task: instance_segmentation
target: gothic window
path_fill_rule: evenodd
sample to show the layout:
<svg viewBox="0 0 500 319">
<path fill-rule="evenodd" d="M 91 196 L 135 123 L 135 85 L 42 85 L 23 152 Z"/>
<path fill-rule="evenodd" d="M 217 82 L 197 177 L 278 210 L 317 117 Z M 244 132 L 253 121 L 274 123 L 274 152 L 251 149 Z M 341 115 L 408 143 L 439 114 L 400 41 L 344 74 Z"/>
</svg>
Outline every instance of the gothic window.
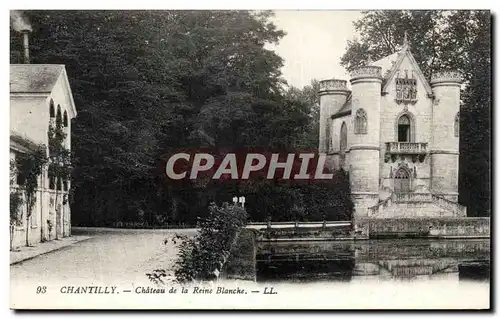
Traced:
<svg viewBox="0 0 500 319">
<path fill-rule="evenodd" d="M 410 142 L 412 137 L 411 136 L 411 120 L 408 115 L 403 115 L 398 118 L 397 128 L 398 142 Z"/>
<path fill-rule="evenodd" d="M 347 147 L 347 128 L 345 122 L 343 122 L 341 126 L 340 135 L 340 163 L 342 167 L 345 163 L 345 154 Z"/>
<path fill-rule="evenodd" d="M 410 192 L 410 173 L 404 168 L 399 168 L 396 172 L 394 176 L 394 192 L 397 193 L 406 193 Z"/>
<path fill-rule="evenodd" d="M 50 109 L 49 107 L 50 114 L 50 118 L 54 118 L 55 116 L 55 112 L 54 103 L 52 99 L 51 98 L 50 105 Z"/>
<path fill-rule="evenodd" d="M 399 73 L 396 79 L 396 101 L 398 104 L 402 103 L 406 104 L 412 103 L 412 104 L 416 103 L 417 99 L 417 81 L 412 72 L 411 77 L 408 77 L 408 73 L 406 69 L 405 77 L 399 77 Z"/>
<path fill-rule="evenodd" d="M 19 185 L 24 185 L 24 184 L 26 180 L 26 175 L 23 171 L 23 168 L 21 168 L 22 164 L 22 159 L 16 157 L 16 184 Z"/>
<path fill-rule="evenodd" d="M 367 117 L 366 112 L 362 109 L 358 109 L 356 113 L 355 120 L 355 134 L 367 134 Z"/>
<path fill-rule="evenodd" d="M 62 119 L 61 108 L 59 104 L 57 107 L 56 124 L 57 126 L 62 125 Z"/>
<path fill-rule="evenodd" d="M 332 142 L 331 129 L 332 121 L 331 119 L 327 119 L 325 131 L 326 144 L 326 148 L 327 152 L 331 150 L 332 148 Z"/>
<path fill-rule="evenodd" d="M 49 189 L 50 189 L 54 190 L 56 186 L 55 184 L 56 184 L 55 178 L 54 174 L 53 169 L 52 167 L 49 167 L 48 174 L 49 185 Z"/>
<path fill-rule="evenodd" d="M 68 118 L 67 111 L 64 111 L 63 118 L 63 125 L 64 127 L 68 127 Z"/>
<path fill-rule="evenodd" d="M 455 117 L 454 122 L 454 136 L 457 137 L 459 136 L 460 122 L 460 113 L 458 112 Z"/>
</svg>

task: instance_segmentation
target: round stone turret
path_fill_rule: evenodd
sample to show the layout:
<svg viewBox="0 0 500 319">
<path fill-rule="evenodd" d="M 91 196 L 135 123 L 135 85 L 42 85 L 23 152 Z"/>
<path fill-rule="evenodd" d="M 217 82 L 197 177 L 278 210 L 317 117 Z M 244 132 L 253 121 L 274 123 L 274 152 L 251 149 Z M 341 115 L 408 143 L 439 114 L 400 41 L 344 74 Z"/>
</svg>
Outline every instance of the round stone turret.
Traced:
<svg viewBox="0 0 500 319">
<path fill-rule="evenodd" d="M 347 95 L 348 93 L 347 85 L 347 81 L 338 79 L 329 79 L 327 80 L 323 80 L 319 82 L 320 86 L 319 93 L 320 95 L 329 94 L 343 94 Z"/>
<path fill-rule="evenodd" d="M 319 95 L 320 97 L 320 120 L 319 143 L 319 151 L 325 153 L 329 151 L 330 146 L 333 142 L 334 134 L 334 128 L 332 125 L 331 117 L 339 111 L 345 103 L 350 92 L 347 88 L 347 81 L 336 79 L 329 79 L 320 81 Z"/>
<path fill-rule="evenodd" d="M 351 117 L 355 121 L 356 116 L 360 113 L 364 114 L 366 123 L 366 130 L 355 132 L 355 128 L 351 125 L 348 143 L 350 168 L 349 173 L 352 199 L 355 205 L 355 218 L 362 217 L 366 217 L 368 214 L 367 208 L 372 206 L 378 203 L 379 193 L 379 174 L 380 144 L 380 120 L 381 98 L 381 86 L 382 80 L 381 67 L 377 66 L 366 65 L 356 68 L 351 71 L 352 96 Z"/>
<path fill-rule="evenodd" d="M 372 80 L 382 80 L 381 67 L 377 66 L 366 65 L 366 66 L 357 67 L 350 72 L 351 78 L 351 83 L 354 84 L 355 82 L 374 79 Z"/>
<path fill-rule="evenodd" d="M 431 78 L 431 86 L 446 85 L 455 85 L 460 86 L 462 83 L 462 75 L 460 72 L 452 70 L 449 70 L 445 71 L 440 71 L 433 74 Z"/>
<path fill-rule="evenodd" d="M 430 149 L 431 157 L 431 191 L 435 194 L 456 202 L 458 198 L 458 181 L 459 159 L 459 122 L 460 100 L 460 90 L 462 82 L 462 76 L 460 72 L 449 70 L 434 73 L 431 78 L 431 82 L 434 98 L 432 110 L 432 141 Z"/>
</svg>

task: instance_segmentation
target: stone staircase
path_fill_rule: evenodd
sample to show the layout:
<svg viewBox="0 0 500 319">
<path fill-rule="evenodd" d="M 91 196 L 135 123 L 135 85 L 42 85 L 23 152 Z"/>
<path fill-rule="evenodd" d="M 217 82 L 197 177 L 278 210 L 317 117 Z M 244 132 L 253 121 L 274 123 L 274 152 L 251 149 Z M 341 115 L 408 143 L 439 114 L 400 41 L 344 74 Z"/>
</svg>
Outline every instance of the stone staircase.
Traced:
<svg viewBox="0 0 500 319">
<path fill-rule="evenodd" d="M 424 193 L 399 193 L 401 194 L 392 193 L 386 198 L 382 200 L 376 205 L 368 208 L 368 217 L 373 218 L 410 218 L 433 217 L 467 217 L 466 211 L 466 207 L 429 192 Z"/>
</svg>

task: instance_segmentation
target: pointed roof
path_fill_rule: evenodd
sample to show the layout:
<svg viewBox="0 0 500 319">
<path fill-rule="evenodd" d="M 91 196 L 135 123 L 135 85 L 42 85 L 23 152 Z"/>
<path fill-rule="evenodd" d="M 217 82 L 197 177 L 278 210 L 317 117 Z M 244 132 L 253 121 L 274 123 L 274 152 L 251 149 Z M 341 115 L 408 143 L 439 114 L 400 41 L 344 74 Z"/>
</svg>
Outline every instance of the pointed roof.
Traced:
<svg viewBox="0 0 500 319">
<path fill-rule="evenodd" d="M 432 90 L 429 84 L 413 56 L 411 52 L 409 42 L 408 44 L 407 35 L 405 31 L 405 36 L 404 43 L 401 49 L 397 52 L 392 54 L 372 63 L 373 66 L 378 66 L 382 68 L 383 83 L 382 92 L 387 92 L 388 85 L 399 69 L 400 66 L 405 57 L 408 57 L 416 73 L 420 78 L 423 84 L 426 91 L 429 95 L 433 94 Z"/>
<path fill-rule="evenodd" d="M 49 64 L 10 64 L 10 93 L 15 95 L 18 94 L 51 94 L 58 81 L 62 77 L 64 89 L 68 92 L 71 116 L 71 117 L 75 117 L 77 113 L 75 106 L 71 89 L 65 67 L 65 65 Z"/>
<path fill-rule="evenodd" d="M 419 76 L 428 95 L 432 95 L 433 93 L 429 84 L 413 56 L 410 49 L 407 32 L 405 30 L 404 41 L 400 50 L 394 53 L 384 57 L 374 62 L 370 61 L 372 57 L 368 56 L 368 65 L 381 67 L 381 73 L 383 77 L 383 82 L 382 93 L 387 92 L 388 85 L 399 69 L 404 58 L 408 57 L 418 77 Z M 349 94 L 346 101 L 339 111 L 331 116 L 332 119 L 342 117 L 351 114 L 352 105 L 351 101 L 352 95 Z"/>
<path fill-rule="evenodd" d="M 398 60 L 400 55 L 399 52 L 394 53 L 374 62 L 373 62 L 369 65 L 377 66 L 381 67 L 381 73 L 384 77 L 393 69 L 394 65 Z"/>
<path fill-rule="evenodd" d="M 61 74 L 64 69 L 64 65 L 36 64 L 14 64 L 10 66 L 10 93 L 50 93 L 54 87 Z"/>
</svg>

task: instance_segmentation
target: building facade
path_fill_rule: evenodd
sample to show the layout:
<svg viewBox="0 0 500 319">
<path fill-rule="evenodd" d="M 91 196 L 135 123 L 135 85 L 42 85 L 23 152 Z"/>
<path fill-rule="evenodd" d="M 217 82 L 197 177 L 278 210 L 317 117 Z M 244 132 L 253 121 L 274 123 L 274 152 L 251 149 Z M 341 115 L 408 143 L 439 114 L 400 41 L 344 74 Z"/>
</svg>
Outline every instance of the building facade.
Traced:
<svg viewBox="0 0 500 319">
<path fill-rule="evenodd" d="M 406 40 L 400 51 L 352 70 L 349 90 L 346 80 L 333 79 L 320 81 L 320 123 L 319 152 L 328 154 L 328 165 L 333 169 L 342 168 L 349 173 L 352 197 L 355 205 L 355 217 L 385 218 L 432 217 L 466 217 L 466 208 L 458 204 L 458 181 L 460 102 L 461 74 L 451 71 L 434 73 L 429 83 L 423 75 L 410 50 Z"/>
<path fill-rule="evenodd" d="M 10 148 L 11 170 L 11 192 L 22 191 L 17 163 L 23 154 L 35 152 L 38 147 L 42 147 L 48 158 L 49 152 L 49 127 L 59 125 L 65 134 L 64 147 L 71 150 L 71 121 L 77 114 L 65 68 L 61 65 L 20 64 L 10 66 Z M 71 216 L 68 196 L 70 187 L 69 179 L 63 180 L 54 176 L 49 168 L 51 164 L 49 159 L 48 164 L 44 165 L 42 174 L 39 176 L 35 202 L 29 215 L 25 197 L 23 204 L 19 207 L 18 218 L 19 222 L 13 228 L 11 248 L 34 244 L 44 241 L 71 236 Z"/>
</svg>

